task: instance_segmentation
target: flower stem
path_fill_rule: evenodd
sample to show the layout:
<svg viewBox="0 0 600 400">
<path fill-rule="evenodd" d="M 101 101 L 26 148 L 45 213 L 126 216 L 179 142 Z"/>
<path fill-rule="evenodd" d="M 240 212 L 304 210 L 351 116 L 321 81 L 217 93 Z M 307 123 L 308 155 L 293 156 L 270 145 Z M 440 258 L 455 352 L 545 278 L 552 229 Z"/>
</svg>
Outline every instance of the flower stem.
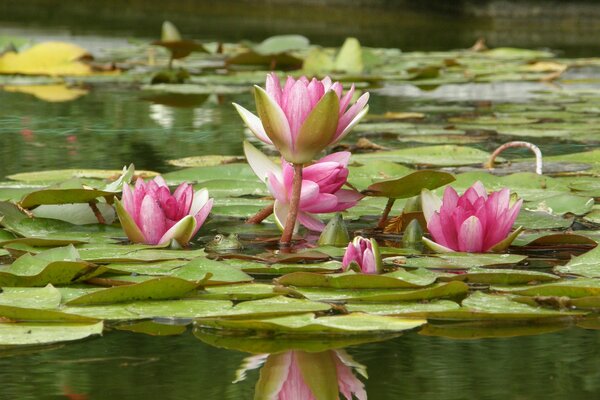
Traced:
<svg viewBox="0 0 600 400">
<path fill-rule="evenodd" d="M 257 224 L 261 223 L 261 222 L 272 214 L 274 210 L 274 204 L 272 204 L 265 207 L 259 211 L 254 215 L 246 220 L 246 224 Z"/>
<path fill-rule="evenodd" d="M 484 165 L 485 168 L 492 169 L 494 168 L 494 163 L 497 156 L 502 152 L 508 148 L 520 147 L 524 147 L 530 149 L 534 154 L 536 158 L 536 162 L 535 169 L 536 174 L 542 175 L 542 171 L 543 165 L 542 155 L 541 151 L 538 146 L 528 142 L 522 141 L 513 141 L 504 144 L 497 148 L 492 154 L 489 159 Z"/>
<path fill-rule="evenodd" d="M 95 202 L 92 201 L 88 203 L 89 207 L 90 207 L 99 223 L 104 225 L 106 222 L 102 214 L 96 205 Z"/>
<path fill-rule="evenodd" d="M 378 223 L 378 228 L 381 229 L 385 228 L 385 225 L 388 217 L 394 204 L 395 200 L 394 198 L 389 198 L 387 202 L 384 210 Z"/>
<path fill-rule="evenodd" d="M 299 205 L 301 193 L 302 181 L 302 174 L 303 164 L 293 164 L 294 174 L 292 184 L 292 190 L 288 213 L 286 218 L 284 230 L 279 243 L 284 246 L 289 246 L 291 242 L 294 229 L 299 209 Z"/>
</svg>

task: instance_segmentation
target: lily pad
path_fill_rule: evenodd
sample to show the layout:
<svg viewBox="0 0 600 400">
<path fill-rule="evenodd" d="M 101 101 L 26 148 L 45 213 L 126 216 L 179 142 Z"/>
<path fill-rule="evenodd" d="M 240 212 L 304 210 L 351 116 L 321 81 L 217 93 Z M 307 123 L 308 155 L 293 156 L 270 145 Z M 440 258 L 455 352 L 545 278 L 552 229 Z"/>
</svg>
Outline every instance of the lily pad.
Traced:
<svg viewBox="0 0 600 400">
<path fill-rule="evenodd" d="M 296 334 L 327 335 L 338 334 L 343 335 L 360 334 L 358 335 L 392 332 L 399 332 L 416 328 L 426 323 L 426 320 L 418 319 L 406 319 L 357 313 L 338 316 L 328 316 L 316 318 L 313 313 L 257 320 L 201 319 L 196 320 L 196 325 L 205 328 L 214 328 L 230 330 L 242 330 L 265 331 L 280 334 Z"/>
<path fill-rule="evenodd" d="M 141 300 L 169 299 L 182 297 L 198 287 L 202 283 L 187 281 L 179 278 L 171 277 L 160 277 L 136 284 L 114 287 L 87 294 L 71 300 L 66 303 L 69 306 L 94 305 L 136 301 Z"/>
<path fill-rule="evenodd" d="M 0 323 L 0 345 L 38 345 L 78 340 L 86 338 L 93 335 L 101 335 L 103 330 L 103 322 L 97 322 L 95 323 L 56 323 L 52 324 L 32 323 Z"/>
<path fill-rule="evenodd" d="M 390 273 L 379 275 L 373 275 L 357 273 L 352 271 L 336 274 L 323 274 L 307 272 L 296 272 L 282 276 L 276 280 L 276 283 L 283 285 L 291 285 L 297 287 L 323 287 L 340 289 L 349 288 L 414 288 L 426 286 L 431 284 L 435 281 L 437 277 L 434 273 L 421 269 L 411 272 L 400 269 Z"/>
<path fill-rule="evenodd" d="M 428 313 L 459 309 L 460 305 L 455 302 L 447 300 L 433 300 L 426 302 L 419 302 L 409 301 L 403 302 L 363 304 L 348 304 L 344 307 L 350 312 L 362 312 L 377 315 L 382 315 L 426 318 Z"/>
<path fill-rule="evenodd" d="M 419 195 L 423 189 L 435 189 L 454 181 L 454 176 L 445 172 L 429 170 L 420 170 L 400 178 L 383 181 L 375 183 L 369 186 L 363 193 L 373 196 L 378 196 L 397 199 L 413 197 Z"/>
<path fill-rule="evenodd" d="M 307 299 L 315 301 L 329 301 L 355 303 L 356 302 L 392 302 L 407 301 L 426 300 L 440 298 L 460 298 L 465 296 L 468 292 L 468 285 L 463 282 L 455 282 L 435 284 L 428 287 L 416 289 L 351 289 L 338 290 L 327 288 L 310 288 L 304 287 L 287 289 L 293 293 L 302 296 Z"/>
<path fill-rule="evenodd" d="M 68 284 L 78 280 L 87 279 L 96 275 L 103 273 L 105 270 L 87 262 L 80 260 L 78 252 L 73 246 L 58 248 L 44 251 L 34 256 L 30 254 L 24 254 L 8 267 L 0 269 L 0 286 L 45 286 L 50 283 L 57 285 L 64 284 Z"/>
<path fill-rule="evenodd" d="M 600 280 L 596 279 L 578 278 L 580 279 L 564 280 L 559 282 L 530 286 L 511 287 L 503 286 L 493 286 L 492 289 L 498 291 L 509 292 L 513 294 L 532 296 L 564 296 L 573 298 L 577 298 L 591 296 L 600 296 Z"/>
<path fill-rule="evenodd" d="M 563 266 L 557 266 L 554 268 L 555 272 L 562 274 L 569 274 L 582 276 L 588 278 L 600 278 L 600 248 L 596 247 L 596 248 L 578 257 L 576 257 Z"/>
<path fill-rule="evenodd" d="M 437 146 L 428 146 L 363 154 L 353 155 L 351 160 L 364 164 L 374 160 L 379 160 L 390 161 L 405 164 L 421 166 L 437 166 L 441 167 L 446 166 L 457 166 L 477 164 L 483 164 L 489 157 L 488 153 L 478 149 L 470 147 L 447 145 L 441 145 Z"/>
<path fill-rule="evenodd" d="M 454 252 L 452 253 L 445 253 L 434 256 L 423 257 L 399 258 L 389 258 L 384 261 L 405 267 L 436 269 L 447 269 L 452 270 L 457 269 L 461 270 L 479 267 L 501 265 L 512 265 L 517 264 L 525 260 L 528 257 L 516 254 L 478 254 Z"/>
</svg>

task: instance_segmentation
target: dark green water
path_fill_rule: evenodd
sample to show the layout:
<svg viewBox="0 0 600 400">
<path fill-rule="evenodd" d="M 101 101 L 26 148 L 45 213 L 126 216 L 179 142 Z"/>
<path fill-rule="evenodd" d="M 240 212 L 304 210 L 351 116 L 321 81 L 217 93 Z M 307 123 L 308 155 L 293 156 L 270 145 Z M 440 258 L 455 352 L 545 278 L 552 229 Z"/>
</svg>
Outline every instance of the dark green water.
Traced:
<svg viewBox="0 0 600 400">
<path fill-rule="evenodd" d="M 600 332 L 571 328 L 560 332 L 503 339 L 457 340 L 424 336 L 412 333 L 388 341 L 347 348 L 354 360 L 366 366 L 369 378 L 363 379 L 369 399 L 416 399 L 439 400 L 478 399 L 594 399 L 600 392 Z M 101 338 L 47 349 L 36 353 L 11 355 L 0 358 L 1 394 L 3 399 L 65 399 L 65 391 L 86 395 L 91 399 L 252 399 L 258 375 L 257 371 L 250 371 L 244 381 L 232 384 L 237 369 L 248 354 L 208 346 L 189 333 L 173 337 L 154 337 L 110 331 Z"/>
<path fill-rule="evenodd" d="M 600 47 L 591 32 L 596 27 L 564 24 L 559 27 L 516 24 L 507 30 L 484 19 L 405 12 L 338 10 L 319 21 L 305 15 L 294 20 L 292 12 L 270 6 L 266 15 L 249 7 L 237 9 L 203 5 L 190 14 L 183 1 L 179 7 L 167 6 L 147 18 L 140 4 L 119 13 L 113 1 L 91 13 L 84 2 L 75 7 L 71 2 L 31 1 L 18 8 L 13 2 L 0 1 L 0 34 L 18 34 L 38 38 L 70 38 L 96 49 L 124 42 L 124 37 L 151 38 L 162 20 L 167 17 L 179 23 L 182 30 L 197 38 L 236 40 L 244 38 L 260 39 L 275 33 L 302 32 L 318 43 L 337 45 L 348 35 L 356 35 L 368 46 L 396 46 L 408 49 L 443 49 L 469 46 L 478 36 L 489 36 L 494 44 L 527 47 L 552 47 L 573 55 L 595 55 Z M 133 161 L 138 169 L 170 170 L 169 159 L 208 154 L 240 154 L 244 127 L 230 104 L 234 100 L 252 109 L 250 93 L 237 96 L 212 96 L 194 107 L 181 108 L 153 104 L 134 88 L 97 85 L 77 101 L 51 104 L 25 94 L 0 92 L 0 176 L 18 172 L 64 168 L 118 168 Z M 367 367 L 369 379 L 364 381 L 370 399 L 429 399 L 434 400 L 491 399 L 591 399 L 600 397 L 600 331 L 571 328 L 554 333 L 499 339 L 456 340 L 410 333 L 389 341 L 353 347 L 347 351 Z M 247 354 L 208 346 L 189 333 L 171 337 L 157 337 L 113 331 L 101 338 L 39 350 L 18 349 L 18 353 L 0 352 L 0 399 L 252 399 L 258 372 L 250 372 L 246 381 L 234 384 L 235 372 Z M 374 91 L 370 104 L 373 115 L 390 111 L 418 111 L 422 105 L 462 106 L 473 107 L 477 99 L 469 98 L 461 88 L 443 88 L 429 93 L 410 87 Z M 487 93 L 484 100 L 507 101 L 501 88 L 482 86 L 477 93 Z M 548 141 L 541 146 L 547 154 L 565 152 L 565 145 Z M 490 150 L 496 144 L 489 141 L 478 145 Z M 67 392 L 81 394 L 87 397 L 66 396 Z"/>
</svg>

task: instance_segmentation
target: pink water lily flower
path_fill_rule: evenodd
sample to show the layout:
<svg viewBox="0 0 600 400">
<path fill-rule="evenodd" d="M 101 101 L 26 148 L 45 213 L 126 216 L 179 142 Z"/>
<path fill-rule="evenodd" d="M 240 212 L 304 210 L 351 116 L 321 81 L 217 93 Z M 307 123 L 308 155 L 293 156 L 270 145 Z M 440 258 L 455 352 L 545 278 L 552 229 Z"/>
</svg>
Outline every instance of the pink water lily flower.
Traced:
<svg viewBox="0 0 600 400">
<path fill-rule="evenodd" d="M 422 206 L 428 229 L 434 241 L 424 239 L 427 244 L 435 250 L 449 252 L 453 251 L 468 252 L 476 252 L 499 251 L 506 249 L 518 235 L 522 229 L 519 228 L 511 234 L 510 232 L 522 205 L 522 199 L 516 200 L 511 198 L 510 190 L 507 188 L 488 194 L 483 184 L 477 180 L 461 197 L 452 187 L 447 187 L 441 200 L 431 192 L 424 190 L 422 194 Z"/>
<path fill-rule="evenodd" d="M 341 189 L 346 182 L 348 175 L 349 152 L 337 152 L 329 155 L 304 168 L 300 201 L 299 206 L 298 220 L 301 224 L 314 231 L 321 231 L 326 227 L 324 223 L 312 214 L 338 212 L 353 207 L 363 196 L 355 190 Z M 282 167 L 277 165 L 247 141 L 244 144 L 244 149 L 247 160 L 256 175 L 264 182 L 275 199 L 274 214 L 278 225 L 283 229 L 289 207 L 290 195 L 292 189 L 293 167 L 282 159 Z"/>
<path fill-rule="evenodd" d="M 313 400 L 327 398 L 338 398 L 340 392 L 348 400 L 356 399 L 361 400 L 367 400 L 367 395 L 364 385 L 354 374 L 352 368 L 356 369 L 359 374 L 366 377 L 365 367 L 353 360 L 349 354 L 342 350 L 331 350 L 315 353 L 294 350 L 276 354 L 262 354 L 246 358 L 243 370 L 238 371 L 238 381 L 244 379 L 247 370 L 262 367 L 255 391 L 254 399 L 277 400 Z"/>
<path fill-rule="evenodd" d="M 363 94 L 354 104 L 350 105 L 355 89 L 353 84 L 344 96 L 342 84 L 333 81 L 328 77 L 321 80 L 307 78 L 303 76 L 298 79 L 288 77 L 283 89 L 276 74 L 272 73 L 267 76 L 265 89 L 255 85 L 255 99 L 258 117 L 243 107 L 233 103 L 245 123 L 257 138 L 266 143 L 273 144 L 287 161 L 296 164 L 301 164 L 309 162 L 326 147 L 341 140 L 368 112 L 369 93 Z"/>
<path fill-rule="evenodd" d="M 189 242 L 203 224 L 212 208 L 213 199 L 209 199 L 208 191 L 204 188 L 194 192 L 192 186 L 183 182 L 172 195 L 165 181 L 160 175 L 146 183 L 142 179 L 138 179 L 133 190 L 128 184 L 123 184 L 122 202 L 116 201 L 116 209 L 122 226 L 128 238 L 134 243 L 155 244 L 167 244 L 173 239 L 183 246 Z"/>
<path fill-rule="evenodd" d="M 375 274 L 381 272 L 382 266 L 377 242 L 373 239 L 367 239 L 360 236 L 356 236 L 353 241 L 348 244 L 342 262 L 342 269 L 345 271 L 350 268 L 356 268 L 361 272 L 367 274 Z"/>
</svg>

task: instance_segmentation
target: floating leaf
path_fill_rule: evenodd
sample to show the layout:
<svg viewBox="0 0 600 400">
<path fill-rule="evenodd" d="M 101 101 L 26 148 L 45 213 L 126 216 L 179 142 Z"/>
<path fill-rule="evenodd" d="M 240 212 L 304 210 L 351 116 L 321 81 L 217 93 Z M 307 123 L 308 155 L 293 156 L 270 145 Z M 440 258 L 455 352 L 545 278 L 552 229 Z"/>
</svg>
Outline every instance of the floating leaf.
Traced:
<svg viewBox="0 0 600 400">
<path fill-rule="evenodd" d="M 503 291 L 521 295 L 534 296 L 565 296 L 575 298 L 590 296 L 600 296 L 600 280 L 579 278 L 580 279 L 566 280 L 562 280 L 559 282 L 530 286 L 511 287 L 503 286 L 493 286 L 492 289 L 498 291 Z"/>
<path fill-rule="evenodd" d="M 0 286 L 45 286 L 50 283 L 57 285 L 64 284 L 68 284 L 81 279 L 87 279 L 95 275 L 103 273 L 105 270 L 87 262 L 79 260 L 79 255 L 73 246 L 58 248 L 44 251 L 34 256 L 29 254 L 25 254 L 20 257 L 12 264 L 6 268 L 0 270 Z"/>
<path fill-rule="evenodd" d="M 507 296 L 486 294 L 481 292 L 475 292 L 462 302 L 462 308 L 458 310 L 453 310 L 437 312 L 433 312 L 428 315 L 428 319 L 457 320 L 529 320 L 550 318 L 555 319 L 582 316 L 584 313 L 551 310 L 532 306 L 511 300 Z"/>
<path fill-rule="evenodd" d="M 3 90 L 8 92 L 29 94 L 35 96 L 37 99 L 52 103 L 59 102 L 66 102 L 75 100 L 87 94 L 89 90 L 73 87 L 69 87 L 63 84 L 50 84 L 48 85 L 9 85 L 3 86 Z"/>
<path fill-rule="evenodd" d="M 82 324 L 68 323 L 40 324 L 42 323 L 0 323 L 0 345 L 34 345 L 54 343 L 78 340 L 94 335 L 98 335 L 102 334 L 103 326 L 102 322 Z"/>
<path fill-rule="evenodd" d="M 91 59 L 91 55 L 84 49 L 73 44 L 60 42 L 45 42 L 33 46 L 19 53 L 11 52 L 4 53 L 0 58 L 0 74 L 48 75 L 53 76 L 64 76 L 87 75 L 93 74 L 90 66 L 81 60 Z"/>
<path fill-rule="evenodd" d="M 140 300 L 171 299 L 181 297 L 198 287 L 201 284 L 173 277 L 160 277 L 136 284 L 114 287 L 93 292 L 71 300 L 65 304 L 72 306 L 90 305 L 107 304 Z"/>
<path fill-rule="evenodd" d="M 135 333 L 141 333 L 153 336 L 167 336 L 180 335 L 184 333 L 187 329 L 187 325 L 169 325 L 157 323 L 153 321 L 141 321 L 143 322 L 129 323 L 115 326 L 115 329 L 123 331 L 127 331 Z"/>
<path fill-rule="evenodd" d="M 448 173 L 430 170 L 420 170 L 400 178 L 383 181 L 372 184 L 363 192 L 371 196 L 378 196 L 397 199 L 413 197 L 419 195 L 423 189 L 435 189 L 454 181 L 454 176 Z"/>
<path fill-rule="evenodd" d="M 522 284 L 528 284 L 551 281 L 555 281 L 560 279 L 558 276 L 547 273 L 536 271 L 509 269 L 500 269 L 474 268 L 463 274 L 457 275 L 448 279 L 455 280 L 462 280 L 470 283 L 491 284 L 511 285 Z M 449 278 L 441 278 L 443 281 Z"/>
<path fill-rule="evenodd" d="M 471 322 L 459 322 L 441 325 L 429 324 L 419 331 L 419 335 L 441 337 L 462 340 L 473 340 L 485 338 L 505 338 L 538 335 L 556 332 L 567 329 L 571 323 L 551 321 L 553 322 L 544 321 L 540 323 L 533 324 L 529 323 L 526 325 L 519 321 L 512 323 L 509 321 L 502 321 L 502 325 L 495 321 L 473 321 Z"/>
<path fill-rule="evenodd" d="M 329 335 L 336 334 L 350 335 L 355 334 L 370 334 L 392 332 L 399 332 L 416 328 L 426 323 L 423 319 L 406 319 L 357 313 L 347 315 L 329 316 L 316 318 L 314 314 L 303 314 L 292 316 L 280 317 L 258 320 L 204 319 L 195 320 L 198 326 L 231 330 L 242 330 L 265 331 L 281 334 L 325 334 Z"/>
<path fill-rule="evenodd" d="M 276 283 L 283 285 L 290 285 L 298 287 L 324 287 L 340 289 L 347 288 L 414 288 L 426 286 L 432 284 L 436 279 L 436 275 L 426 270 L 418 270 L 411 272 L 400 269 L 390 273 L 379 275 L 373 275 L 357 273 L 352 271 L 336 274 L 323 274 L 307 272 L 296 272 L 282 276 L 276 280 Z"/>
<path fill-rule="evenodd" d="M 310 300 L 317 301 L 345 301 L 350 303 L 361 302 L 385 302 L 408 301 L 425 300 L 439 298 L 459 298 L 465 296 L 468 291 L 468 286 L 464 282 L 453 282 L 432 285 L 428 287 L 416 289 L 368 289 L 338 290 L 326 288 L 312 288 L 303 287 L 290 289 L 292 293 L 300 295 Z"/>
<path fill-rule="evenodd" d="M 422 166 L 455 166 L 477 164 L 482 164 L 489 158 L 489 154 L 481 150 L 474 148 L 449 145 L 442 145 L 438 146 L 429 146 L 387 151 L 364 154 L 356 154 L 351 157 L 353 161 L 365 164 L 372 160 L 389 161 L 406 164 Z"/>
<path fill-rule="evenodd" d="M 436 255 L 436 256 L 388 259 L 384 260 L 404 267 L 426 268 L 435 269 L 467 269 L 477 267 L 499 265 L 506 265 L 517 264 L 525 260 L 528 257 L 515 254 L 479 254 L 454 252 L 455 253 L 445 253 Z"/>
<path fill-rule="evenodd" d="M 596 247 L 596 248 L 580 256 L 574 258 L 565 265 L 563 266 L 556 266 L 554 269 L 557 273 L 578 275 L 589 278 L 600 278 L 600 248 Z"/>
<path fill-rule="evenodd" d="M 411 317 L 417 317 L 426 318 L 429 312 L 438 312 L 452 310 L 456 310 L 460 308 L 459 304 L 455 302 L 447 300 L 433 300 L 426 302 L 412 302 L 408 301 L 389 303 L 372 303 L 374 304 L 364 303 L 348 304 L 344 307 L 350 312 L 363 312 L 368 314 Z"/>
</svg>

